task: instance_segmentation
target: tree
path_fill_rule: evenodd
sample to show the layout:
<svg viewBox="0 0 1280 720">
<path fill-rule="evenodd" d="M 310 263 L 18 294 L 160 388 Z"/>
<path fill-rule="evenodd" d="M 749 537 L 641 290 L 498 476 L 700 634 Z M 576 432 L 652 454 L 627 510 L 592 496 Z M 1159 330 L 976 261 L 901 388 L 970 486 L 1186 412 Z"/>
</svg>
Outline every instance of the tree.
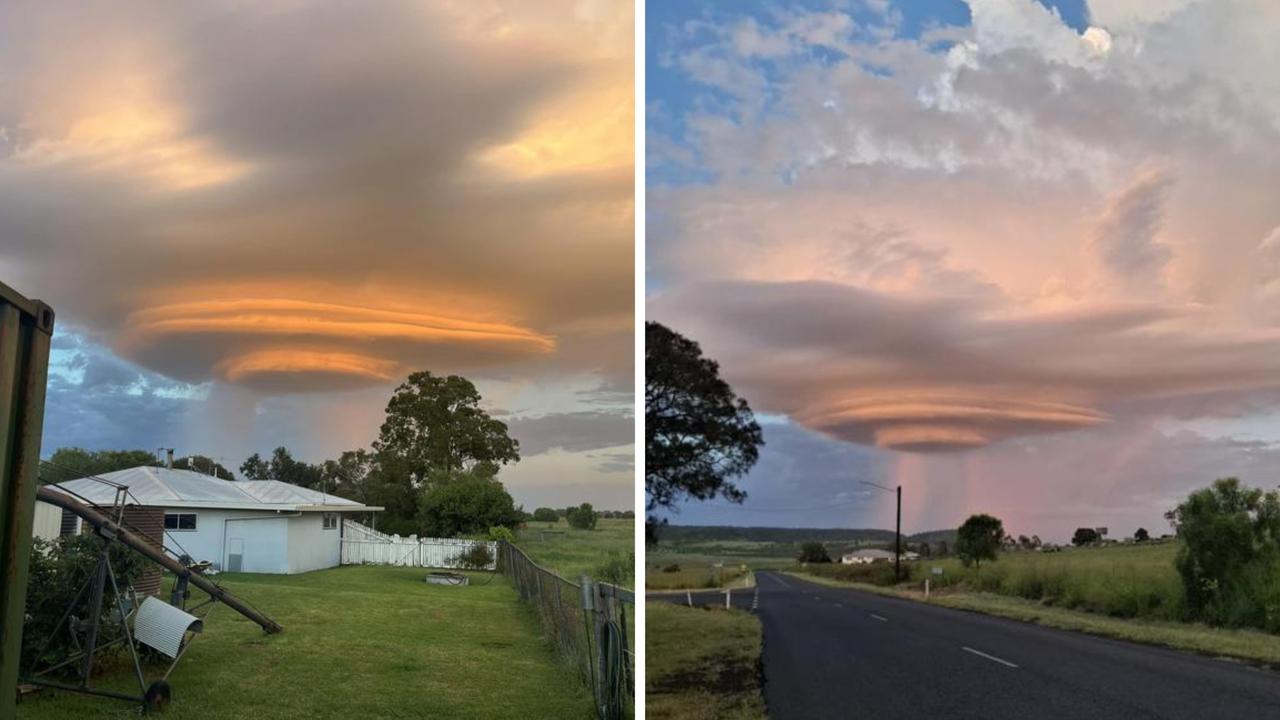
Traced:
<svg viewBox="0 0 1280 720">
<path fill-rule="evenodd" d="M 234 474 L 228 469 L 209 457 L 198 454 L 177 459 L 173 464 L 173 468 L 188 470 L 202 474 L 209 475 L 228 481 L 236 480 Z"/>
<path fill-rule="evenodd" d="M 646 322 L 645 406 L 646 454 L 646 511 L 673 507 L 683 498 L 705 500 L 720 496 L 733 502 L 741 502 L 747 495 L 729 481 L 746 473 L 758 459 L 758 449 L 764 442 L 762 432 L 746 401 L 736 396 L 729 385 L 719 377 L 719 364 L 703 355 L 698 344 L 655 322 Z M 646 524 L 651 526 L 656 519 L 650 514 Z M 652 536 L 652 528 L 647 528 L 646 537 Z"/>
<path fill-rule="evenodd" d="M 801 545 L 798 561 L 802 563 L 828 563 L 832 562 L 827 550 L 823 544 L 819 542 L 806 542 Z"/>
<path fill-rule="evenodd" d="M 1144 528 L 1140 527 L 1136 531 L 1134 535 L 1134 540 L 1137 542 L 1145 542 L 1149 540 L 1149 535 L 1148 531 Z"/>
<path fill-rule="evenodd" d="M 1038 536 L 1033 534 L 1031 537 L 1031 548 L 1040 548 L 1043 544 L 1041 540 Z"/>
<path fill-rule="evenodd" d="M 500 482 L 490 476 L 462 471 L 449 480 L 436 483 L 424 490 L 418 515 L 418 531 L 422 536 L 453 537 L 458 535 L 488 532 L 491 527 L 500 526 L 510 528 L 518 526 L 522 513 L 515 507 L 513 499 Z"/>
<path fill-rule="evenodd" d="M 533 520 L 539 522 L 545 522 L 554 523 L 559 521 L 559 515 L 554 509 L 543 507 L 535 509 L 533 516 Z"/>
<path fill-rule="evenodd" d="M 345 451 L 335 460 L 326 460 L 321 465 L 322 485 L 326 491 L 347 499 L 353 500 L 366 504 L 377 504 L 372 501 L 373 486 L 372 479 L 377 470 L 376 460 L 373 454 L 363 449 Z"/>
<path fill-rule="evenodd" d="M 271 479 L 271 474 L 270 463 L 262 459 L 258 453 L 254 453 L 241 464 L 240 469 L 241 474 L 248 480 L 264 480 Z"/>
<path fill-rule="evenodd" d="M 1032 547 L 1031 540 L 1028 536 L 1020 534 L 1017 539 L 1017 543 L 1019 547 L 1025 550 L 1030 550 Z"/>
<path fill-rule="evenodd" d="M 940 558 L 949 555 L 950 550 L 948 544 L 946 540 L 939 540 L 938 543 L 938 550 L 937 554 Z"/>
<path fill-rule="evenodd" d="M 93 475 L 99 475 L 140 466 L 155 466 L 157 462 L 153 453 L 145 450 L 115 451 L 111 450 L 91 451 L 82 448 L 70 447 L 57 449 L 49 458 L 40 471 L 41 479 L 48 482 L 61 482 Z"/>
<path fill-rule="evenodd" d="M 472 383 L 461 376 L 438 377 L 425 370 L 413 374 L 397 388 L 386 409 L 386 417 L 374 447 L 381 463 L 425 483 L 429 478 L 459 471 L 468 472 L 484 465 L 488 476 L 496 475 L 499 466 L 519 460 L 518 442 L 509 436 L 506 424 L 492 418 L 479 406 L 481 396 Z"/>
<path fill-rule="evenodd" d="M 1280 576 L 1280 491 L 1265 492 L 1243 486 L 1236 477 L 1216 480 L 1212 486 L 1194 492 L 1170 513 L 1181 544 L 1175 562 L 1185 589 L 1188 608 L 1193 617 L 1217 624 L 1258 626 L 1271 632 L 1280 631 L 1280 591 L 1268 579 Z"/>
<path fill-rule="evenodd" d="M 961 558 L 965 566 L 972 564 L 979 567 L 982 559 L 995 560 L 1004 535 L 1003 523 L 998 519 L 986 514 L 970 516 L 958 529 L 956 541 L 956 552 Z"/>
<path fill-rule="evenodd" d="M 570 526 L 578 529 L 591 530 L 595 528 L 597 523 L 597 514 L 590 503 L 583 503 L 575 508 L 568 508 L 566 515 L 568 522 Z"/>
<path fill-rule="evenodd" d="M 1073 535 L 1072 540 L 1073 545 L 1082 546 L 1095 543 L 1100 540 L 1100 536 L 1094 528 L 1088 528 L 1082 527 L 1076 529 Z"/>
</svg>

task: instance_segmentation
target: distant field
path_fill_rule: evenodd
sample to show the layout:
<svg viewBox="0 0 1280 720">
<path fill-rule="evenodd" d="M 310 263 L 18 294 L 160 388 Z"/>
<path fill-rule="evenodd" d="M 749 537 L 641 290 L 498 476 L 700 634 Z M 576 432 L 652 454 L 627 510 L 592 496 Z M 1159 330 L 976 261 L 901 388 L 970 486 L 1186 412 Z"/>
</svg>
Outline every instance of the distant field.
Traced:
<svg viewBox="0 0 1280 720">
<path fill-rule="evenodd" d="M 727 564 L 723 567 L 716 567 L 709 565 L 680 565 L 678 570 L 672 570 L 676 566 L 672 564 L 650 565 L 646 568 L 646 589 L 659 590 L 711 588 L 725 587 L 730 585 L 739 586 L 748 581 L 747 571 L 740 565 Z"/>
<path fill-rule="evenodd" d="M 760 623 L 754 615 L 740 610 L 688 608 L 666 603 L 646 603 L 646 718 L 666 720 L 762 720 L 765 716 L 760 670 L 762 639 Z"/>
<path fill-rule="evenodd" d="M 635 587 L 634 566 L 634 519 L 601 519 L 594 530 L 581 530 L 570 527 L 563 519 L 555 523 L 530 522 L 517 533 L 517 544 L 536 562 L 575 582 L 584 573 L 598 579 L 608 579 L 611 575 L 620 585 Z"/>
<path fill-rule="evenodd" d="M 227 587 L 281 623 L 285 630 L 271 636 L 226 606 L 216 606 L 171 677 L 174 702 L 162 716 L 170 719 L 321 718 L 584 718 L 594 717 L 590 694 L 549 648 L 533 610 L 520 602 L 508 579 L 489 573 L 469 573 L 474 584 L 462 588 L 423 583 L 424 570 L 400 567 L 350 566 L 294 575 L 221 574 Z M 17 717 L 23 720 L 66 720 L 86 718 L 138 718 L 138 707 L 122 701 L 43 690 L 19 703 Z M 118 670 L 96 681 L 95 685 L 136 692 L 131 669 L 117 662 Z M 159 664 L 147 668 L 148 679 L 156 679 L 165 669 Z"/>
<path fill-rule="evenodd" d="M 1184 591 L 1173 564 L 1177 546 L 1173 543 L 1072 549 L 1054 553 L 1020 552 L 1001 553 L 998 561 L 967 568 L 956 558 L 923 560 L 905 565 L 911 587 L 919 588 L 927 575 L 934 590 L 990 593 L 1037 601 L 1048 606 L 1084 611 L 1113 617 L 1176 621 L 1184 617 Z M 807 571 L 828 577 L 883 585 L 892 584 L 892 569 L 887 563 L 871 566 L 811 566 Z M 932 567 L 941 567 L 944 573 L 938 577 L 929 573 Z"/>
</svg>

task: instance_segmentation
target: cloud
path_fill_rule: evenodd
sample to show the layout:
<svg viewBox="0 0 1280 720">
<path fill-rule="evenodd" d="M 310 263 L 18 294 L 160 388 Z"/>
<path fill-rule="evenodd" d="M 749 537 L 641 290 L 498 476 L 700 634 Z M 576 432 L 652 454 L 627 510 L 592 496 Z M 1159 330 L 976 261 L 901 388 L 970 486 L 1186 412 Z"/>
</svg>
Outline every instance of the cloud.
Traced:
<svg viewBox="0 0 1280 720">
<path fill-rule="evenodd" d="M 519 441 L 522 456 L 540 455 L 555 450 L 578 452 L 630 445 L 634 438 L 634 417 L 628 412 L 623 413 L 592 411 L 583 411 L 511 419 L 507 421 L 510 434 Z"/>
<path fill-rule="evenodd" d="M 7 281 L 53 304 L 63 322 L 144 367 L 187 382 L 218 380 L 266 393 L 333 390 L 390 383 L 418 367 L 499 375 L 629 371 L 629 354 L 589 350 L 631 338 L 632 216 L 631 13 L 617 4 L 563 1 L 532 8 L 520 3 L 344 5 L 323 2 L 149 9 L 145 21 L 110 4 L 84 4 L 73 13 L 41 3 L 12 3 L 0 15 L 0 58 L 11 78 L 0 91 L 0 264 Z"/>
</svg>

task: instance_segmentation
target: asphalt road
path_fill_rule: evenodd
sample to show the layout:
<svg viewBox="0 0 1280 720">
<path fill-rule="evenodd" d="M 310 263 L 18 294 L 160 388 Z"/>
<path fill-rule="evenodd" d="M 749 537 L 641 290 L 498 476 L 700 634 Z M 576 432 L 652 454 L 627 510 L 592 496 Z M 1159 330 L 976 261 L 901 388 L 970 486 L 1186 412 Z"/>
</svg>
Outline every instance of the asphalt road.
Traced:
<svg viewBox="0 0 1280 720">
<path fill-rule="evenodd" d="M 732 606 L 757 612 L 763 627 L 765 696 L 771 720 L 936 718 L 986 720 L 1043 718 L 1048 720 L 1229 719 L 1261 720 L 1280 717 L 1280 674 L 1232 662 L 1048 628 L 1031 624 L 806 582 L 787 575 L 759 572 L 756 589 L 734 591 Z M 693 604 L 725 603 L 723 593 L 693 592 Z M 658 599 L 687 602 L 688 598 L 666 596 Z"/>
</svg>

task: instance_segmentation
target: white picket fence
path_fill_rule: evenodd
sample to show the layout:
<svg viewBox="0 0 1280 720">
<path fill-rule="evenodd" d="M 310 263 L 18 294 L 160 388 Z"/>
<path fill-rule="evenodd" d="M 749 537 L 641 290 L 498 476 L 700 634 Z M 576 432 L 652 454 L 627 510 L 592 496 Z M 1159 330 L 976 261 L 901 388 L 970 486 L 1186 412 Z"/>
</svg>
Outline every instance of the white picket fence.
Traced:
<svg viewBox="0 0 1280 720">
<path fill-rule="evenodd" d="M 478 545 L 488 546 L 493 561 L 486 569 L 496 570 L 497 542 L 441 538 L 420 538 L 415 535 L 404 537 L 382 533 L 350 520 L 344 520 L 341 547 L 341 564 L 369 564 L 432 568 L 456 569 L 463 566 L 458 562 L 459 556 Z"/>
</svg>

